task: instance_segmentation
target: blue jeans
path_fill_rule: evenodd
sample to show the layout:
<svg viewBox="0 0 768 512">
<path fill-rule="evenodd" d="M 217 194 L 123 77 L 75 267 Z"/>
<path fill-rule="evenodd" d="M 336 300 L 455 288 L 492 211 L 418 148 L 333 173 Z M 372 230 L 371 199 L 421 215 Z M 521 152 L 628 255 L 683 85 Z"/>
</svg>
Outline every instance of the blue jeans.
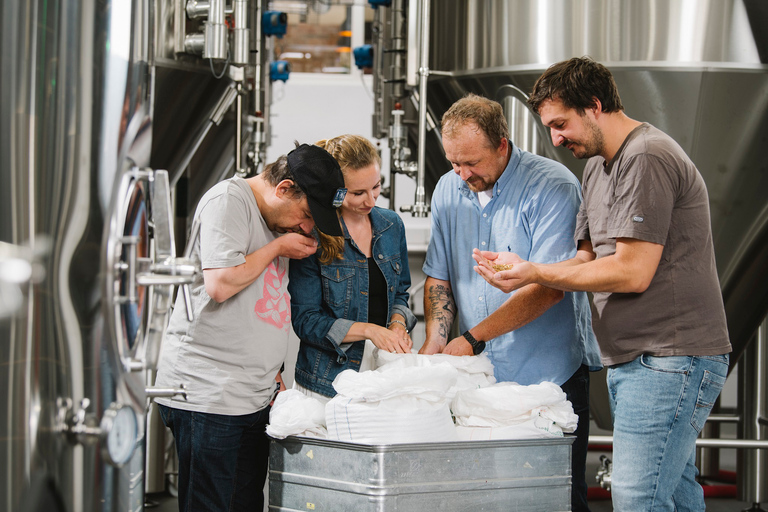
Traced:
<svg viewBox="0 0 768 512">
<path fill-rule="evenodd" d="M 715 356 L 680 356 L 660 357 L 643 355 L 632 361 L 609 368 L 607 378 L 614 427 L 613 464 L 611 490 L 614 510 L 621 512 L 660 511 L 705 511 L 703 490 L 696 480 L 698 473 L 695 463 L 695 442 L 726 380 L 729 355 Z"/>
<path fill-rule="evenodd" d="M 180 512 L 215 511 L 262 511 L 264 507 L 263 490 L 268 469 L 269 441 L 265 431 L 269 418 L 270 406 L 255 413 L 239 416 L 230 416 L 196 412 L 171 408 L 158 404 L 160 414 L 165 424 L 173 433 L 179 460 L 178 499 Z"/>
<path fill-rule="evenodd" d="M 572 481 L 571 504 L 573 512 L 589 512 L 587 501 L 586 462 L 590 426 L 589 405 L 589 371 L 587 366 L 582 365 L 561 387 L 573 407 L 575 413 L 578 417 L 578 425 L 575 432 L 576 438 L 572 446 Z"/>
</svg>

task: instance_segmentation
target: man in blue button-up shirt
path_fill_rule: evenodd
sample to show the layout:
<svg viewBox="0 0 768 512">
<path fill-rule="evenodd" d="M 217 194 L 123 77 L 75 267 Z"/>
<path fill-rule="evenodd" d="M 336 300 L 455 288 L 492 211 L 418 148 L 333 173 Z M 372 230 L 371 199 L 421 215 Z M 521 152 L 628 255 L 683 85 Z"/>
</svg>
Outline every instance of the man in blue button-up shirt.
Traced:
<svg viewBox="0 0 768 512">
<path fill-rule="evenodd" d="M 442 118 L 442 135 L 445 152 L 454 169 L 440 178 L 433 194 L 431 237 L 423 270 L 427 276 L 424 297 L 427 339 L 419 353 L 478 354 L 484 349 L 493 363 L 497 380 L 527 385 L 550 381 L 562 386 L 579 417 L 576 441 L 573 446 L 573 511 L 588 510 L 586 499 L 585 463 L 589 429 L 589 367 L 600 368 L 599 350 L 592 330 L 588 300 L 585 293 L 568 293 L 532 284 L 509 295 L 493 287 L 473 270 L 472 249 L 513 252 L 528 260 L 552 263 L 571 258 L 577 253 L 574 238 L 575 221 L 581 201 L 580 183 L 567 168 L 556 162 L 521 150 L 512 144 L 501 105 L 480 96 L 470 95 L 455 103 Z M 461 336 L 449 341 L 449 332 L 458 312 Z"/>
</svg>

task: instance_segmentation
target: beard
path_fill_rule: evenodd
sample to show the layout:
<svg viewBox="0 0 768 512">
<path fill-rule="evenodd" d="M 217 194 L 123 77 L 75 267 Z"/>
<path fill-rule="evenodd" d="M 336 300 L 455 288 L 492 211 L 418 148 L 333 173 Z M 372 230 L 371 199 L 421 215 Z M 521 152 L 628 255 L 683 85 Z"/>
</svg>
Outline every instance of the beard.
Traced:
<svg viewBox="0 0 768 512">
<path fill-rule="evenodd" d="M 573 147 L 569 147 L 575 157 L 579 159 L 587 159 L 595 156 L 600 155 L 604 152 L 605 142 L 603 133 L 595 123 L 584 117 L 586 125 L 589 131 L 589 136 L 587 140 L 577 141 L 568 139 L 565 143 L 566 147 L 573 144 Z"/>
<path fill-rule="evenodd" d="M 468 180 L 466 182 L 471 191 L 476 193 L 485 191 L 491 189 L 495 183 L 487 183 L 484 179 L 475 176 Z"/>
</svg>

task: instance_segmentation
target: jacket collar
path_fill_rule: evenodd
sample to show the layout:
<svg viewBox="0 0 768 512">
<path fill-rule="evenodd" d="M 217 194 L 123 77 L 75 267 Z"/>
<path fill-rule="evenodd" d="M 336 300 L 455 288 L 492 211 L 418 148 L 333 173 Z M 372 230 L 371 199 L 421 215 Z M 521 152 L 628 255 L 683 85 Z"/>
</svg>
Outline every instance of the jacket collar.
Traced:
<svg viewBox="0 0 768 512">
<path fill-rule="evenodd" d="M 371 222 L 373 234 L 373 239 L 376 240 L 384 231 L 392 226 L 393 222 L 385 218 L 381 211 L 380 207 L 374 207 L 369 215 Z M 351 237 L 342 216 L 340 218 L 345 239 L 351 239 Z"/>
</svg>

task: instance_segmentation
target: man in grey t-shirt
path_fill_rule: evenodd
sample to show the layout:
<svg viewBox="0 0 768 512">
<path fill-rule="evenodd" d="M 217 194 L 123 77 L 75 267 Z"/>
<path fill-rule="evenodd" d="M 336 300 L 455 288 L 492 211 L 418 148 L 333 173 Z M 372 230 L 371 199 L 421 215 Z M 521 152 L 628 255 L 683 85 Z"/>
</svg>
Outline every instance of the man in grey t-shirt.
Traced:
<svg viewBox="0 0 768 512">
<path fill-rule="evenodd" d="M 194 244 L 192 255 L 204 271 L 190 287 L 194 318 L 189 321 L 181 294 L 171 317 L 158 366 L 156 385 L 166 387 L 186 383 L 188 398 L 157 399 L 162 419 L 173 433 L 179 458 L 179 510 L 262 511 L 269 445 L 265 430 L 271 401 L 282 380 L 279 372 L 286 355 L 291 326 L 288 287 L 288 258 L 299 259 L 313 254 L 317 248 L 315 239 L 309 235 L 314 227 L 331 236 L 343 235 L 335 210 L 340 205 L 346 191 L 339 165 L 325 150 L 313 145 L 302 145 L 266 167 L 262 174 L 248 179 L 234 178 L 218 183 L 202 196 L 195 213 L 195 221 L 200 223 L 200 236 L 189 242 Z"/>
<path fill-rule="evenodd" d="M 553 65 L 536 81 L 529 103 L 550 129 L 553 144 L 568 147 L 577 158 L 589 158 L 583 177 L 583 200 L 576 225 L 577 257 L 550 266 L 525 261 L 510 253 L 476 252 L 477 270 L 491 284 L 507 292 L 533 282 L 565 291 L 589 291 L 594 293 L 593 325 L 608 373 L 608 382 L 614 426 L 612 498 L 615 511 L 663 510 L 704 510 L 703 490 L 696 480 L 695 441 L 726 379 L 730 346 L 720 288 L 716 270 L 706 187 L 696 167 L 675 141 L 655 127 L 626 117 L 610 70 L 588 58 L 576 58 Z M 512 269 L 496 273 L 490 264 L 513 264 Z"/>
</svg>

